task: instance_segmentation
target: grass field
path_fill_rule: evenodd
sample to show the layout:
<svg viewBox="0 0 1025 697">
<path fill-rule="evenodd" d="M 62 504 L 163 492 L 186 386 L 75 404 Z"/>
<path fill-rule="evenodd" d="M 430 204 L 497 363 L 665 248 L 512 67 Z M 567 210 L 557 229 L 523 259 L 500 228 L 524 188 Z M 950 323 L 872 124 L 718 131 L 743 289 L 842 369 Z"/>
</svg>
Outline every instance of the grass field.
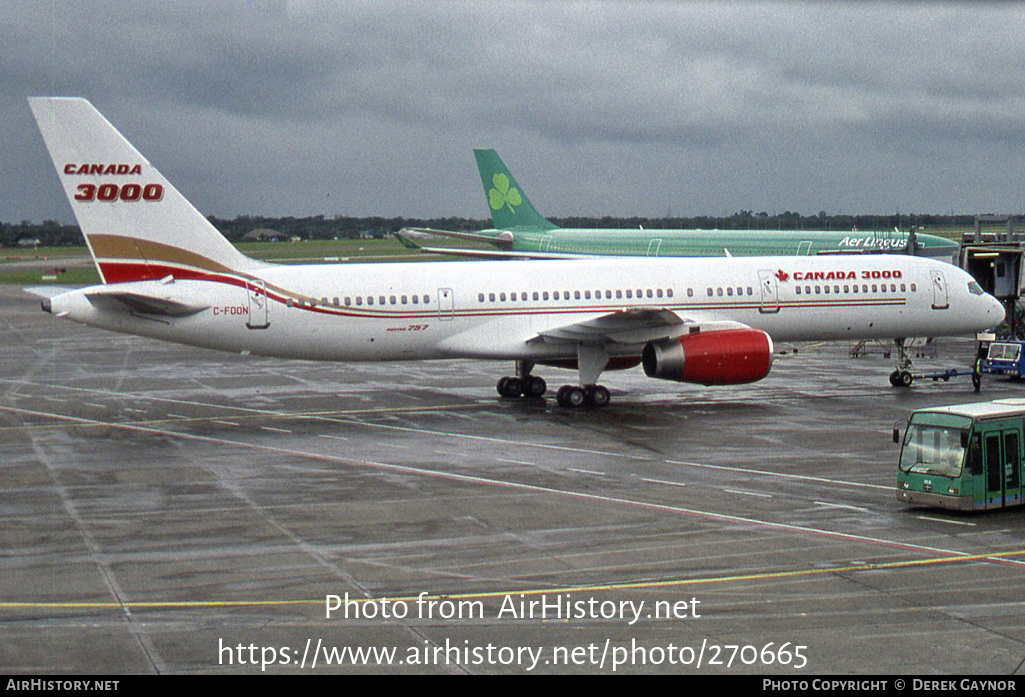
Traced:
<svg viewBox="0 0 1025 697">
<path fill-rule="evenodd" d="M 378 240 L 318 240 L 295 242 L 261 242 L 241 243 L 235 246 L 244 254 L 253 258 L 276 263 L 416 262 L 462 259 L 463 258 L 419 253 L 402 246 L 394 237 Z M 99 283 L 99 277 L 92 264 L 87 261 L 89 251 L 83 246 L 70 247 L 42 247 L 30 250 L 12 249 L 0 249 L 0 283 L 31 285 L 54 283 L 74 285 L 86 285 Z M 445 241 L 445 247 L 469 247 L 474 245 L 457 240 Z M 49 262 L 39 268 L 27 269 L 16 268 L 27 262 L 45 262 Z M 43 275 L 51 275 L 51 269 L 67 268 L 53 280 L 44 280 Z M 73 261 L 88 263 L 72 267 L 66 265 Z"/>
</svg>

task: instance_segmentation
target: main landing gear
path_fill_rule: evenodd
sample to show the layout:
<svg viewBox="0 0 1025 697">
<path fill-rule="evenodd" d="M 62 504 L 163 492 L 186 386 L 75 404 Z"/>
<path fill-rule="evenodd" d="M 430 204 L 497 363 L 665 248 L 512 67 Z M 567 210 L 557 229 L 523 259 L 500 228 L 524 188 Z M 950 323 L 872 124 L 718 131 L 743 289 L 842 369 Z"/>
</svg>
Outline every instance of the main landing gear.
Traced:
<svg viewBox="0 0 1025 697">
<path fill-rule="evenodd" d="M 541 378 L 530 374 L 535 364 L 531 361 L 516 361 L 516 376 L 502 378 L 498 381 L 497 388 L 498 394 L 505 398 L 517 398 L 521 397 L 536 398 L 542 397 L 547 392 L 547 383 Z"/>
<path fill-rule="evenodd" d="M 557 401 L 560 406 L 569 407 L 596 406 L 606 406 L 610 400 L 610 391 L 602 385 L 587 385 L 582 387 L 574 385 L 564 385 L 557 393 Z"/>
<path fill-rule="evenodd" d="M 912 365 L 912 362 L 908 354 L 904 338 L 895 338 L 894 343 L 898 353 L 898 357 L 896 369 L 891 373 L 889 378 L 891 386 L 898 387 L 908 387 L 914 382 L 914 377 L 910 370 Z"/>
<path fill-rule="evenodd" d="M 531 361 L 516 361 L 516 375 L 503 377 L 498 381 L 497 388 L 498 394 L 504 398 L 512 399 L 524 397 L 537 399 L 541 397 L 547 392 L 547 383 L 541 378 L 530 374 L 535 364 Z M 611 396 L 609 390 L 602 385 L 588 384 L 583 386 L 573 385 L 564 385 L 557 392 L 556 399 L 559 406 L 574 408 L 589 406 L 601 407 L 609 403 Z"/>
</svg>

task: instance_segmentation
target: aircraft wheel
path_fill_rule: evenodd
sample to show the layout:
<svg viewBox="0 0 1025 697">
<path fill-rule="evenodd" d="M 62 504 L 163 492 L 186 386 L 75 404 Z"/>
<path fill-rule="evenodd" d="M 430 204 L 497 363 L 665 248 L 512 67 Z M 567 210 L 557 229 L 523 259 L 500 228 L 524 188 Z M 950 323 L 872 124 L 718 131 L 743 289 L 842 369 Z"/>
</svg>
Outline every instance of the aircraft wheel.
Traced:
<svg viewBox="0 0 1025 697">
<path fill-rule="evenodd" d="M 900 378 L 900 370 L 894 370 L 889 377 L 890 385 L 896 387 L 900 385 L 899 377 Z"/>
<path fill-rule="evenodd" d="M 584 390 L 580 387 L 571 385 L 567 385 L 560 388 L 557 394 L 557 400 L 560 406 L 575 408 L 583 406 L 587 401 L 587 396 Z"/>
<path fill-rule="evenodd" d="M 509 379 L 508 377 L 503 377 L 498 381 L 496 389 L 499 395 L 505 397 L 505 391 L 506 385 Z"/>
<path fill-rule="evenodd" d="M 524 396 L 531 398 L 540 398 L 547 392 L 547 384 L 541 377 L 531 376 L 524 379 L 523 390 Z"/>
<path fill-rule="evenodd" d="M 914 379 L 912 374 L 908 371 L 901 371 L 898 378 L 900 386 L 905 387 L 910 387 Z"/>
<path fill-rule="evenodd" d="M 523 388 L 522 381 L 516 377 L 507 377 L 503 379 L 505 382 L 501 392 L 500 392 L 503 397 L 510 398 L 517 398 L 523 394 Z"/>
<path fill-rule="evenodd" d="M 610 394 L 607 388 L 599 384 L 587 389 L 588 402 L 596 406 L 601 407 L 607 405 L 610 400 Z"/>
</svg>

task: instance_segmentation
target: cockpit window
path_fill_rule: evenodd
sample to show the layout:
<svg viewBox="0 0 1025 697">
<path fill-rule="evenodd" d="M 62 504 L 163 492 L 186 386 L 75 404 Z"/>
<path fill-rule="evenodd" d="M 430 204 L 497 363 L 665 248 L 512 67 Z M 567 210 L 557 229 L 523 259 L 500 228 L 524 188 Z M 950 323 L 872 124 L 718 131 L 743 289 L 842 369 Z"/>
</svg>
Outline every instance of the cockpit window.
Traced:
<svg viewBox="0 0 1025 697">
<path fill-rule="evenodd" d="M 976 295 L 981 295 L 985 292 L 978 282 L 974 281 L 968 282 L 968 289 L 971 294 Z"/>
</svg>

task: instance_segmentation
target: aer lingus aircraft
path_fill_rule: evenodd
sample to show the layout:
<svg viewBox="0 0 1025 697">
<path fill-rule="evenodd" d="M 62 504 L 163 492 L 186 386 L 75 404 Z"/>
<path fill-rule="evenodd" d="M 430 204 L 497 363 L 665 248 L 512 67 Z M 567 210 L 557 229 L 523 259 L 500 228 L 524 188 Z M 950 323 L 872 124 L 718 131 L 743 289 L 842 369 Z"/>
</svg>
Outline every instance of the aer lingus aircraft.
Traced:
<svg viewBox="0 0 1025 697">
<path fill-rule="evenodd" d="M 516 374 L 498 382 L 503 397 L 542 396 L 547 385 L 531 371 L 538 364 L 577 369 L 580 380 L 559 390 L 560 405 L 607 404 L 610 392 L 597 382 L 602 371 L 643 364 L 647 375 L 668 380 L 718 385 L 754 382 L 770 373 L 774 341 L 954 335 L 992 327 L 1003 318 L 1003 308 L 964 272 L 946 263 L 914 257 L 881 255 L 802 258 L 689 259 L 685 258 L 385 264 L 272 265 L 246 257 L 230 244 L 88 101 L 75 98 L 33 98 L 31 108 L 103 281 L 102 285 L 51 294 L 41 302 L 46 312 L 92 326 L 185 344 L 247 354 L 330 361 L 385 361 L 466 358 L 515 361 Z"/>
<path fill-rule="evenodd" d="M 416 229 L 444 236 L 487 243 L 497 249 L 487 250 L 422 247 L 399 235 L 400 242 L 429 252 L 483 258 L 522 259 L 554 259 L 587 256 L 731 256 L 812 255 L 832 253 L 888 252 L 909 253 L 951 261 L 958 254 L 959 244 L 935 235 L 894 231 L 840 232 L 836 231 L 754 230 L 606 229 L 561 228 L 540 215 L 497 153 L 491 149 L 475 149 L 474 153 L 495 229 L 470 232 Z"/>
</svg>

